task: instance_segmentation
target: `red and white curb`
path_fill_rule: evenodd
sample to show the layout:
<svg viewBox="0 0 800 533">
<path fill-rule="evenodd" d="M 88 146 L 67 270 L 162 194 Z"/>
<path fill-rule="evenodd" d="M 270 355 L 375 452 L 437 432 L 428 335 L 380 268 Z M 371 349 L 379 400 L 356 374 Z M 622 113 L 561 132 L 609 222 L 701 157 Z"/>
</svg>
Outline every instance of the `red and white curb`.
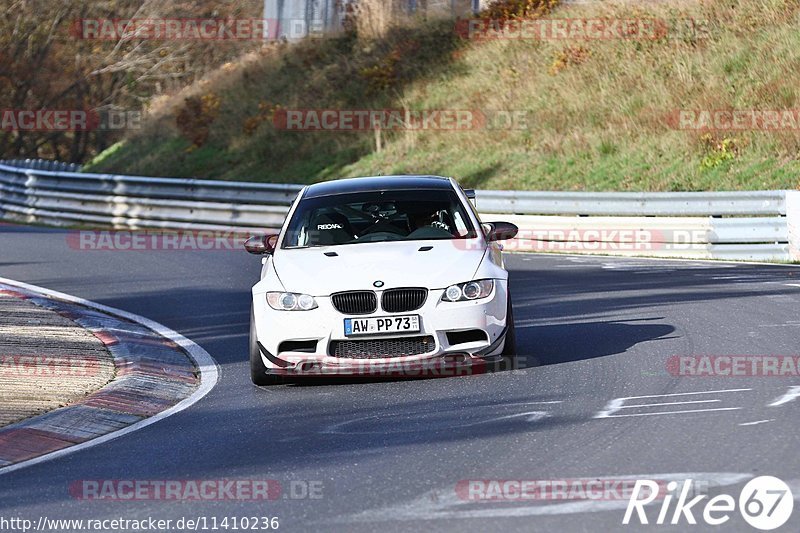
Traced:
<svg viewBox="0 0 800 533">
<path fill-rule="evenodd" d="M 219 371 L 217 363 L 203 348 L 176 332 L 147 318 L 52 290 L 0 277 L 0 290 L 56 312 L 79 324 L 100 339 L 112 355 L 116 370 L 116 378 L 103 388 L 74 404 L 0 428 L 0 475 L 5 474 L 104 443 L 147 426 L 186 409 L 208 394 L 218 381 Z"/>
</svg>

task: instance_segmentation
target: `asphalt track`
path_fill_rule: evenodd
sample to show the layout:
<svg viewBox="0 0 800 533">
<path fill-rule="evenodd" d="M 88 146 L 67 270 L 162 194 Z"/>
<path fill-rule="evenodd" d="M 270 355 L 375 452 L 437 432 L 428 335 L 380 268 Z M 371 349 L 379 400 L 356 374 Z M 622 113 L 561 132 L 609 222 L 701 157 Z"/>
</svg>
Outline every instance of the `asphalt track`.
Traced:
<svg viewBox="0 0 800 533">
<path fill-rule="evenodd" d="M 197 342 L 219 362 L 221 374 L 217 388 L 191 408 L 119 439 L 0 477 L 0 517 L 83 519 L 278 516 L 281 531 L 515 531 L 712 530 L 705 527 L 621 526 L 625 501 L 469 502 L 454 491 L 462 480 L 557 480 L 601 477 L 705 480 L 736 497 L 747 478 L 776 474 L 800 497 L 799 400 L 785 395 L 800 377 L 682 377 L 667 371 L 671 355 L 799 355 L 800 347 L 800 267 L 534 255 L 508 255 L 523 370 L 444 379 L 296 384 L 260 389 L 250 385 L 247 365 L 248 291 L 260 271 L 259 260 L 240 251 L 82 251 L 69 248 L 65 230 L 0 225 L 0 276 L 53 289 L 151 318 Z M 274 501 L 81 501 L 70 495 L 69 486 L 79 480 L 194 480 L 221 479 L 277 479 L 284 486 L 322 485 L 321 499 L 282 497 Z M 754 531 L 736 514 L 724 530 Z M 800 530 L 800 509 L 783 529 Z M 671 404 L 616 410 L 614 405 Z"/>
</svg>

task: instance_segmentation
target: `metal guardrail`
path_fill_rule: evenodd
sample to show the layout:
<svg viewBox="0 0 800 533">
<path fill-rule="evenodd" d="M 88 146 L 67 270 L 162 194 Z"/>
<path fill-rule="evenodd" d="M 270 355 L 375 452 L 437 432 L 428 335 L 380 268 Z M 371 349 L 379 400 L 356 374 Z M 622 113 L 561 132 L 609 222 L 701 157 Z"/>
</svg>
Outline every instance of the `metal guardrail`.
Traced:
<svg viewBox="0 0 800 533">
<path fill-rule="evenodd" d="M 520 228 L 517 238 L 505 244 L 506 251 L 537 252 L 591 253 L 632 256 L 675 257 L 702 259 L 728 259 L 762 261 L 784 261 L 789 259 L 787 217 L 758 217 L 736 218 L 694 217 L 586 217 L 567 216 L 483 214 L 484 220 L 500 219 L 512 222 Z"/>
<path fill-rule="evenodd" d="M 614 254 L 621 255 L 783 261 L 800 260 L 800 191 L 774 191 L 691 193 L 589 193 L 502 191 L 477 191 L 477 204 L 485 221 L 498 217 L 515 223 L 521 228 L 518 238 L 505 244 L 508 250 Z M 0 161 L 0 219 L 65 226 L 99 226 L 120 229 L 234 230 L 252 232 L 279 227 L 301 185 L 253 183 L 81 173 L 72 165 L 32 160 Z"/>
<path fill-rule="evenodd" d="M 18 168 L 2 162 L 0 166 L 0 209 L 5 211 L 5 217 L 28 222 L 39 222 L 60 225 L 93 224 L 130 229 L 160 228 L 213 230 L 269 228 L 279 227 L 291 202 L 302 187 L 296 185 L 266 184 L 171 178 L 158 178 L 81 173 Z"/>
<path fill-rule="evenodd" d="M 768 191 L 648 193 L 609 192 L 599 193 L 504 191 L 478 191 L 477 198 L 479 209 L 515 223 L 520 227 L 519 237 L 513 244 L 515 250 L 581 253 L 604 253 L 616 255 L 764 261 L 781 261 L 800 260 L 799 241 L 792 248 L 790 236 L 797 232 L 787 216 L 787 197 L 795 191 Z M 792 219 L 800 220 L 800 211 Z"/>
<path fill-rule="evenodd" d="M 786 215 L 785 190 L 770 191 L 718 192 L 637 193 L 633 192 L 602 192 L 598 193 L 568 192 L 492 191 L 478 191 L 479 206 L 487 212 L 534 215 L 625 216 L 778 216 Z"/>
</svg>

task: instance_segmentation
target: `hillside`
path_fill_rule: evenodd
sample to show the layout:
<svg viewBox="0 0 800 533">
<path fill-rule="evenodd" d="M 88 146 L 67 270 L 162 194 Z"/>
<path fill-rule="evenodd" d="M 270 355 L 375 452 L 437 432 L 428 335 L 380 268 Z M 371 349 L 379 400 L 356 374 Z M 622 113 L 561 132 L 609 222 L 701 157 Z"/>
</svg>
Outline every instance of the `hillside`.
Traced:
<svg viewBox="0 0 800 533">
<path fill-rule="evenodd" d="M 649 3 L 557 6 L 544 18 L 657 20 L 656 37 L 569 39 L 465 39 L 446 21 L 416 21 L 373 39 L 352 35 L 270 46 L 225 66 L 180 93 L 153 103 L 142 128 L 100 155 L 87 167 L 91 171 L 133 174 L 302 183 L 365 174 L 430 173 L 456 176 L 465 186 L 513 189 L 662 191 L 797 188 L 800 183 L 800 126 L 796 123 L 800 85 L 800 6 L 789 0 L 684 2 L 672 8 Z M 287 110 L 312 110 L 409 110 L 414 117 L 426 110 L 474 111 L 476 129 L 414 129 L 375 131 L 286 131 Z M 708 129 L 708 112 L 737 110 L 733 125 L 717 120 Z M 747 115 L 755 127 L 741 126 L 740 115 L 753 110 L 763 114 Z M 498 127 L 506 116 L 518 117 L 512 127 Z"/>
</svg>

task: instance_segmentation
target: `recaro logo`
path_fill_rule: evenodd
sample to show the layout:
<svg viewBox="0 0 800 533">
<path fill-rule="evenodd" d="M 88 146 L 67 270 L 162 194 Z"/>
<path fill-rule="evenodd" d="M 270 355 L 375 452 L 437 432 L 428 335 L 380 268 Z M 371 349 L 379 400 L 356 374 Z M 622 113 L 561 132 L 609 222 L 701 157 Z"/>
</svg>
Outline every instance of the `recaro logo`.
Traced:
<svg viewBox="0 0 800 533">
<path fill-rule="evenodd" d="M 318 231 L 319 230 L 338 229 L 342 229 L 342 227 L 340 224 L 330 223 L 328 224 L 321 224 L 317 226 Z"/>
<path fill-rule="evenodd" d="M 739 511 L 743 519 L 754 528 L 761 530 L 772 530 L 784 525 L 792 514 L 794 502 L 792 493 L 788 485 L 778 478 L 770 476 L 759 476 L 749 481 L 743 488 L 738 498 Z M 667 522 L 673 498 L 677 493 L 678 482 L 672 481 L 667 484 L 667 493 L 663 498 L 655 524 L 660 525 L 666 524 L 679 525 L 684 519 L 686 524 L 698 525 L 692 508 L 709 496 L 702 493 L 687 501 L 692 489 L 692 479 L 684 480 L 669 522 Z M 637 480 L 630 497 L 622 523 L 628 526 L 635 512 L 640 524 L 645 525 L 650 523 L 644 507 L 655 500 L 659 495 L 659 484 L 653 480 Z M 707 501 L 702 509 L 702 518 L 706 524 L 714 526 L 721 525 L 729 521 L 736 506 L 736 498 L 727 494 L 718 494 Z"/>
</svg>

